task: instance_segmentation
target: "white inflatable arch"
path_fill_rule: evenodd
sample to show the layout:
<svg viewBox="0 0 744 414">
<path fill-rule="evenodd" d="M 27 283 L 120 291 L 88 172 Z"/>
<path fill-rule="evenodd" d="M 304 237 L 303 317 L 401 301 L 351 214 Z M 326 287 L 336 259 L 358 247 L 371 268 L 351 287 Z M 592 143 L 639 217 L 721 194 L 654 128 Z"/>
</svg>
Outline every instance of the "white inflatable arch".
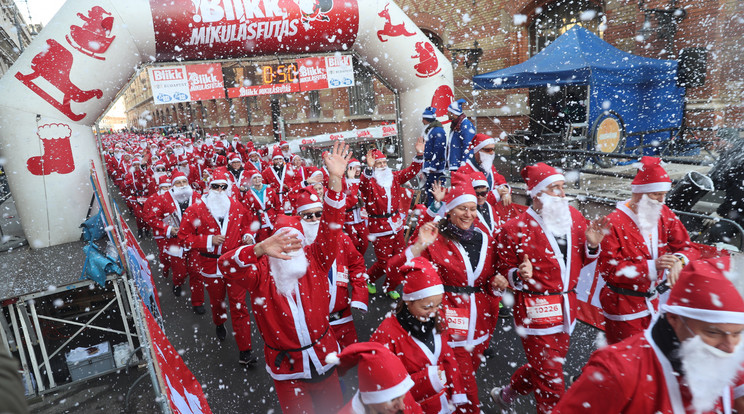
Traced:
<svg viewBox="0 0 744 414">
<path fill-rule="evenodd" d="M 89 181 L 89 167 L 92 159 L 99 175 L 105 174 L 91 127 L 143 62 L 218 59 L 280 54 L 306 54 L 353 50 L 373 68 L 399 95 L 401 118 L 400 128 L 405 150 L 410 153 L 413 140 L 420 135 L 422 110 L 429 105 L 436 106 L 442 116 L 452 97 L 452 67 L 448 61 L 394 2 L 385 0 L 69 0 L 0 81 L 0 142 L 4 165 L 25 234 L 32 247 L 39 248 L 79 240 L 79 224 L 84 220 L 93 191 Z"/>
</svg>

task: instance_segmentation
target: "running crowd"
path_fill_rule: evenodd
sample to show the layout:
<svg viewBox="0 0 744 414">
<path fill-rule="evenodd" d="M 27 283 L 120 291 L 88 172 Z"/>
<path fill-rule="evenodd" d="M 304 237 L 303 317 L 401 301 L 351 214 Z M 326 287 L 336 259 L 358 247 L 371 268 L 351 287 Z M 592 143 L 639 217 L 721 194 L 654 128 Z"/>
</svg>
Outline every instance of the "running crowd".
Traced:
<svg viewBox="0 0 744 414">
<path fill-rule="evenodd" d="M 479 413 L 483 405 L 509 411 L 519 397 L 534 393 L 537 413 L 719 413 L 744 412 L 744 375 L 738 375 L 744 361 L 741 338 L 744 327 L 744 300 L 738 290 L 744 268 L 734 257 L 693 244 L 683 224 L 663 202 L 673 183 L 658 158 L 643 156 L 631 188 L 632 196 L 605 217 L 590 222 L 568 202 L 563 173 L 544 163 L 525 166 L 521 172 L 532 206 L 512 204 L 511 188 L 494 166 L 496 139 L 474 131 L 458 100 L 448 108 L 452 131 L 447 136 L 432 107 L 423 110 L 424 136 L 416 141 L 414 162 L 397 172 L 390 168 L 386 154 L 374 148 L 356 160 L 345 143 L 337 142 L 323 155 L 323 166 L 311 167 L 284 142 L 267 149 L 221 135 L 197 140 L 117 133 L 102 138 L 108 172 L 135 217 L 140 238 L 151 234 L 157 242 L 161 272 L 172 277 L 174 294 L 182 297 L 187 280 L 194 313 L 205 314 L 205 290 L 218 340 L 227 339 L 226 321 L 229 314 L 242 365 L 255 366 L 259 359 L 252 350 L 249 308 L 265 343 L 263 353 L 283 413 Z M 601 291 L 607 345 L 595 351 L 579 377 L 566 390 L 563 367 L 577 315 L 576 289 L 581 268 L 595 261 L 604 286 Z M 508 384 L 497 384 L 490 392 L 491 404 L 479 401 L 476 376 L 497 324 L 502 295 L 513 297 L 514 322 L 528 362 L 517 368 Z M 367 342 L 358 341 L 351 308 L 366 312 L 369 298 L 379 286 L 398 303 Z M 344 401 L 338 377 L 357 365 L 359 389 L 350 401 Z M 424 202 L 414 206 L 403 185 L 420 174 L 425 186 Z M 371 242 L 377 260 L 367 269 L 363 256 Z"/>
</svg>

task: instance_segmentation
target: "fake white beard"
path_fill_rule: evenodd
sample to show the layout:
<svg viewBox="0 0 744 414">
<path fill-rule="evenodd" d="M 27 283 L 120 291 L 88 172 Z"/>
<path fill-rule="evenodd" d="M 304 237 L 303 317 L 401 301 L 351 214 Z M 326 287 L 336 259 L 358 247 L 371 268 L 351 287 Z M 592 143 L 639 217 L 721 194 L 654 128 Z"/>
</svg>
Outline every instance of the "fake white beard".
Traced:
<svg viewBox="0 0 744 414">
<path fill-rule="evenodd" d="M 181 147 L 179 148 L 174 148 L 174 154 L 177 156 L 183 155 L 185 152 L 185 150 Z"/>
<path fill-rule="evenodd" d="M 652 199 L 645 194 L 644 193 L 637 205 L 637 213 L 640 230 L 645 234 L 652 232 L 658 225 L 661 214 L 663 203 L 657 201 Z"/>
<path fill-rule="evenodd" d="M 300 220 L 302 226 L 305 239 L 304 240 L 304 245 L 308 245 L 312 244 L 315 240 L 317 236 L 319 228 L 320 221 L 311 222 L 307 222 L 304 220 Z"/>
<path fill-rule="evenodd" d="M 227 216 L 230 206 L 230 199 L 225 191 L 220 192 L 211 190 L 205 198 L 205 202 L 210 212 L 214 217 L 218 219 L 222 219 Z"/>
<path fill-rule="evenodd" d="M 205 138 L 204 143 L 209 146 L 211 146 L 215 143 L 214 142 L 213 138 L 209 137 L 210 138 Z"/>
<path fill-rule="evenodd" d="M 171 187 L 170 191 L 176 201 L 180 203 L 184 203 L 190 199 L 193 193 L 193 189 L 188 185 L 183 187 Z"/>
<path fill-rule="evenodd" d="M 480 165 L 482 169 L 488 172 L 490 172 L 492 169 L 495 158 L 495 154 L 489 154 L 481 152 L 479 153 L 480 161 Z"/>
<path fill-rule="evenodd" d="M 190 172 L 189 166 L 187 165 L 180 165 L 177 167 L 178 171 L 182 172 L 183 174 L 188 176 Z"/>
<path fill-rule="evenodd" d="M 164 172 L 154 172 L 153 174 L 153 178 L 156 183 L 158 182 L 160 177 L 166 175 L 166 173 Z"/>
<path fill-rule="evenodd" d="M 298 283 L 299 279 L 303 277 L 307 270 L 309 263 L 302 248 L 294 252 L 289 253 L 290 259 L 286 260 L 272 257 L 268 257 L 271 275 L 275 283 L 278 292 L 286 296 L 291 295 Z"/>
<path fill-rule="evenodd" d="M 542 204 L 540 215 L 549 231 L 555 236 L 561 237 L 566 235 L 570 232 L 572 223 L 571 214 L 569 206 L 569 199 L 566 197 L 551 196 L 544 193 L 538 197 Z"/>
<path fill-rule="evenodd" d="M 393 182 L 393 175 L 392 171 L 389 166 L 384 168 L 375 168 L 373 175 L 379 185 L 385 188 L 391 187 Z"/>
<path fill-rule="evenodd" d="M 707 412 L 713 409 L 725 387 L 733 385 L 744 359 L 744 353 L 741 348 L 744 342 L 740 342 L 732 353 L 727 353 L 704 343 L 701 337 L 697 335 L 682 342 L 678 351 L 682 362 L 684 377 L 692 395 L 692 405 L 698 413 Z"/>
</svg>

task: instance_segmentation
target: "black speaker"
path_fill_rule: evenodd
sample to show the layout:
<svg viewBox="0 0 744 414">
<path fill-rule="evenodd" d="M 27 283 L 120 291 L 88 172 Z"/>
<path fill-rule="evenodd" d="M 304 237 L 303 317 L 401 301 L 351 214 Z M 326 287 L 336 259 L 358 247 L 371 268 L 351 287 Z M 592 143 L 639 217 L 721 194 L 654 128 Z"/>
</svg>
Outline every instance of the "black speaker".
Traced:
<svg viewBox="0 0 744 414">
<path fill-rule="evenodd" d="M 683 48 L 679 56 L 678 77 L 678 85 L 685 88 L 701 86 L 705 84 L 706 77 L 707 57 L 707 52 L 706 48 L 700 47 Z"/>
</svg>

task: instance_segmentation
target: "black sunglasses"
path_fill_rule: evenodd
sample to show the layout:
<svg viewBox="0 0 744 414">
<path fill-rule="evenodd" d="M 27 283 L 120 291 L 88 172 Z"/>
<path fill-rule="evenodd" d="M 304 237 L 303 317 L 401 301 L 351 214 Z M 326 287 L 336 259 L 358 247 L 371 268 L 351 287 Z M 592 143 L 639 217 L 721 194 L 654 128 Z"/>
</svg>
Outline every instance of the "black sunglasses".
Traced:
<svg viewBox="0 0 744 414">
<path fill-rule="evenodd" d="M 489 153 L 487 154 L 495 153 L 495 148 L 484 148 L 480 150 L 480 152 Z"/>
<path fill-rule="evenodd" d="M 316 212 L 308 213 L 304 213 L 301 215 L 303 219 L 308 220 L 310 220 L 314 218 L 321 218 L 322 214 L 322 211 L 318 211 Z"/>
<path fill-rule="evenodd" d="M 210 188 L 216 190 L 218 189 L 227 190 L 228 186 L 227 184 L 212 184 L 211 183 Z"/>
<path fill-rule="evenodd" d="M 486 191 L 480 191 L 476 192 L 476 195 L 480 197 L 487 197 L 488 193 L 487 189 Z"/>
</svg>

